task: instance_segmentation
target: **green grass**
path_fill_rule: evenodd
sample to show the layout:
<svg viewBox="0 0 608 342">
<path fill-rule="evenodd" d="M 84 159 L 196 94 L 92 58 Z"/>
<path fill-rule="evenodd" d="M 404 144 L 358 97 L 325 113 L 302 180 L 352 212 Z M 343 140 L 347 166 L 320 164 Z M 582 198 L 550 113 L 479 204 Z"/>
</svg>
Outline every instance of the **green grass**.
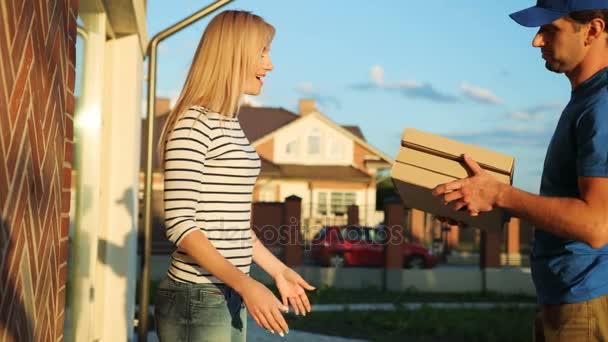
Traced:
<svg viewBox="0 0 608 342">
<path fill-rule="evenodd" d="M 410 341 L 414 342 L 481 341 L 495 342 L 532 341 L 532 323 L 535 309 L 499 308 L 490 310 L 472 309 L 435 309 L 428 307 L 415 311 L 401 309 L 391 312 L 369 311 L 312 312 L 305 317 L 290 315 L 286 316 L 290 328 L 299 330 L 328 335 L 365 339 L 375 341 Z M 501 303 L 518 302 L 535 303 L 536 297 L 524 295 L 507 295 L 495 293 L 432 293 L 413 290 L 399 291 L 383 291 L 377 288 L 357 289 L 339 289 L 328 287 L 322 287 L 307 294 L 312 304 L 398 303 L 419 302 L 427 303 L 438 302 L 497 302 Z M 154 296 L 158 283 L 150 282 L 150 301 L 154 302 Z M 276 287 L 269 288 L 278 295 Z M 139 302 L 139 293 L 135 301 Z"/>
<path fill-rule="evenodd" d="M 320 287 L 316 291 L 308 292 L 309 301 L 313 304 L 343 304 L 366 303 L 385 303 L 432 302 L 498 302 L 502 303 L 517 302 L 525 302 L 534 303 L 537 297 L 521 294 L 512 294 L 508 295 L 504 294 L 489 292 L 484 294 L 476 292 L 468 293 L 439 293 L 421 292 L 413 289 L 402 291 L 383 291 L 376 288 L 354 289 L 340 289 L 329 287 Z M 275 294 L 279 294 L 275 287 L 270 287 Z"/>
<path fill-rule="evenodd" d="M 489 342 L 532 341 L 532 325 L 534 314 L 534 309 L 509 309 L 475 310 L 466 309 L 450 310 L 432 309 L 427 307 L 416 311 L 399 310 L 394 312 L 362 311 L 326 312 L 312 312 L 305 317 L 288 315 L 288 323 L 291 329 L 354 338 L 366 339 L 374 341 L 480 341 Z"/>
<path fill-rule="evenodd" d="M 525 302 L 532 303 L 536 302 L 536 297 L 522 294 L 504 294 L 489 292 L 483 294 L 478 292 L 464 293 L 437 293 L 423 292 L 412 289 L 401 291 L 385 291 L 375 288 L 353 289 L 341 289 L 329 287 L 321 287 L 314 291 L 308 292 L 308 298 L 312 304 L 345 304 L 368 303 L 380 303 L 437 302 L 498 302 L 502 303 L 517 302 Z M 150 282 L 150 301 L 153 302 L 158 282 Z M 268 287 L 278 296 L 278 290 L 273 286 Z M 136 303 L 139 303 L 139 289 L 137 290 Z"/>
</svg>

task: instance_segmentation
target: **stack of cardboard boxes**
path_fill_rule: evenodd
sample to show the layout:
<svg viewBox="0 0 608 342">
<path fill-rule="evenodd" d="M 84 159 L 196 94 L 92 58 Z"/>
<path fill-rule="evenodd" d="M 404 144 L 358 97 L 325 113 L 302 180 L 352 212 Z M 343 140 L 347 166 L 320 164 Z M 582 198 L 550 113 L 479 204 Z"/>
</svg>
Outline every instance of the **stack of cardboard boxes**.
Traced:
<svg viewBox="0 0 608 342">
<path fill-rule="evenodd" d="M 467 153 L 486 171 L 503 183 L 512 184 L 514 165 L 514 158 L 510 156 L 414 129 L 405 129 L 401 143 L 401 146 L 391 172 L 391 176 L 405 206 L 421 210 L 439 216 L 448 218 L 465 223 L 472 227 L 484 229 L 501 229 L 509 219 L 509 215 L 501 209 L 495 209 L 489 212 L 481 213 L 475 217 L 470 216 L 466 210 L 455 211 L 452 205 L 444 205 L 442 197 L 436 197 L 432 195 L 431 190 L 441 184 L 468 177 L 471 172 L 465 164 L 462 156 Z"/>
</svg>

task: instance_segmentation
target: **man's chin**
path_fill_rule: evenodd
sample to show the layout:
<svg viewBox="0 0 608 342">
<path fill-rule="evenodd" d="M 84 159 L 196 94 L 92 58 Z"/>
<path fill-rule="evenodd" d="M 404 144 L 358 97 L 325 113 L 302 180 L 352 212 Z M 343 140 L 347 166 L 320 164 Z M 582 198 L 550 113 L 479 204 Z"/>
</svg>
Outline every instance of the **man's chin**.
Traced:
<svg viewBox="0 0 608 342">
<path fill-rule="evenodd" d="M 566 71 L 562 69 L 560 64 L 547 62 L 545 64 L 546 69 L 552 72 L 561 74 L 565 72 Z"/>
</svg>

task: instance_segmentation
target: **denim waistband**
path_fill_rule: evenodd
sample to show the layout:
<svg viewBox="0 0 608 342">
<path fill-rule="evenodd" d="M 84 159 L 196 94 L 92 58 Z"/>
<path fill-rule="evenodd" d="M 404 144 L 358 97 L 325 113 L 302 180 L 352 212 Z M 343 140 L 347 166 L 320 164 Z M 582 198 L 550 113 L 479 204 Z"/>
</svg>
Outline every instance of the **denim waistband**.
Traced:
<svg viewBox="0 0 608 342">
<path fill-rule="evenodd" d="M 159 285 L 159 288 L 168 288 L 176 290 L 183 290 L 185 291 L 192 290 L 196 291 L 197 290 L 216 291 L 221 292 L 229 297 L 233 294 L 238 294 L 235 290 L 228 286 L 224 284 L 206 283 L 193 283 L 179 282 L 167 276 L 162 279 Z"/>
</svg>

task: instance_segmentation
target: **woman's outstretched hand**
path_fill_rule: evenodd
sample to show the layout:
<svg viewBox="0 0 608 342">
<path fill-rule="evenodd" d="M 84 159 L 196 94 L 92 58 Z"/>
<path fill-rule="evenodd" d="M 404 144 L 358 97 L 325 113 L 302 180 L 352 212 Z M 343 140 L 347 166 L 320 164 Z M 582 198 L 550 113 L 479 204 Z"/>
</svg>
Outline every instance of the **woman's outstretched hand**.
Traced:
<svg viewBox="0 0 608 342">
<path fill-rule="evenodd" d="M 297 273 L 290 268 L 287 267 L 275 276 L 275 283 L 281 295 L 283 304 L 286 306 L 291 305 L 296 315 L 300 314 L 304 316 L 311 311 L 311 306 L 305 290 L 311 291 L 316 289 L 308 283 Z"/>
<path fill-rule="evenodd" d="M 282 336 L 289 331 L 288 326 L 281 312 L 288 312 L 288 307 L 280 302 L 271 291 L 258 281 L 251 279 L 249 283 L 243 289 L 240 294 L 243 299 L 248 311 L 258 325 L 273 333 L 277 333 Z"/>
</svg>

